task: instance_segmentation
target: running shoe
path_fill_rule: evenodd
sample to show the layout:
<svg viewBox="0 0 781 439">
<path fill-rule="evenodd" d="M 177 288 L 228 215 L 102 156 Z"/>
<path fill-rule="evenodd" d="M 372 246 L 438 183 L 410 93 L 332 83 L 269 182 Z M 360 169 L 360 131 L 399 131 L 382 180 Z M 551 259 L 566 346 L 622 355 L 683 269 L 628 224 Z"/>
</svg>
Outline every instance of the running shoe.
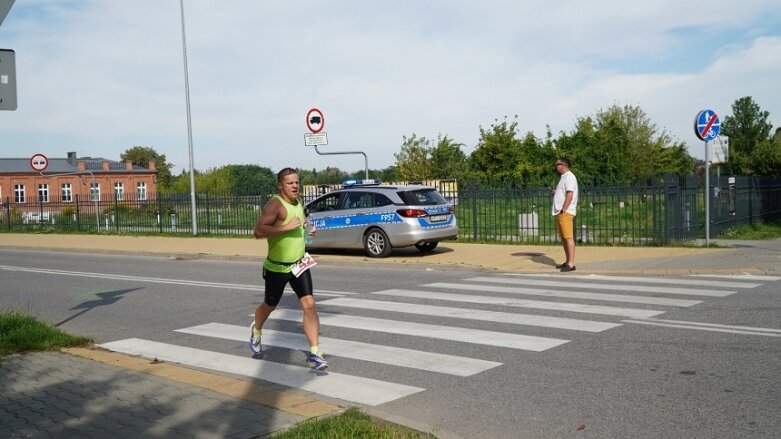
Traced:
<svg viewBox="0 0 781 439">
<path fill-rule="evenodd" d="M 307 362 L 312 364 L 312 368 L 316 370 L 322 370 L 327 368 L 328 364 L 324 357 L 324 353 L 322 352 L 315 353 L 317 354 L 310 353 L 307 358 Z"/>
<path fill-rule="evenodd" d="M 261 336 L 255 336 L 254 331 L 254 327 L 255 323 L 254 320 L 250 326 L 250 331 L 251 333 L 249 341 L 249 347 L 255 356 L 262 353 Z"/>
</svg>

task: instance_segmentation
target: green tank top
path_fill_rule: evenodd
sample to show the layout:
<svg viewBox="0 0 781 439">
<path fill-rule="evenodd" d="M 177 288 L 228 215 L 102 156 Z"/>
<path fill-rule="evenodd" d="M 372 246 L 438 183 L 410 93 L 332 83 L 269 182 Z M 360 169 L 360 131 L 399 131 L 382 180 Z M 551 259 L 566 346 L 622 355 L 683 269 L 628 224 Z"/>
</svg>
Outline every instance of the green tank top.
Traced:
<svg viewBox="0 0 781 439">
<path fill-rule="evenodd" d="M 264 268 L 270 271 L 282 273 L 290 272 L 292 268 L 292 264 L 300 260 L 303 256 L 305 252 L 304 227 L 305 217 L 303 207 L 300 201 L 295 205 L 288 203 L 279 195 L 274 196 L 286 209 L 287 215 L 282 224 L 288 224 L 294 216 L 299 218 L 302 226 L 298 228 L 276 235 L 267 238 L 268 246 L 268 254 L 266 259 L 263 264 Z M 282 263 L 282 264 L 270 262 L 271 260 Z"/>
</svg>

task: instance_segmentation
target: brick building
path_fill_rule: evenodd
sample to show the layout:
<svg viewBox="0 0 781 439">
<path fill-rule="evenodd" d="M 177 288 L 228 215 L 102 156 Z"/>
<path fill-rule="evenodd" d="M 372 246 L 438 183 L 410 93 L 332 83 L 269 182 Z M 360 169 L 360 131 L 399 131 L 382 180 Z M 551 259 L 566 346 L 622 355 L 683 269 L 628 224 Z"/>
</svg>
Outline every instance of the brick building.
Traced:
<svg viewBox="0 0 781 439">
<path fill-rule="evenodd" d="M 17 209 L 25 212 L 39 209 L 41 205 L 58 206 L 53 210 L 59 210 L 74 202 L 127 201 L 142 201 L 156 198 L 156 181 L 157 171 L 154 162 L 150 162 L 147 168 L 136 166 L 129 162 L 113 161 L 101 158 L 77 157 L 75 152 L 69 152 L 66 158 L 49 158 L 47 168 L 42 172 L 33 171 L 29 158 L 0 158 L 0 203 L 8 209 Z"/>
</svg>

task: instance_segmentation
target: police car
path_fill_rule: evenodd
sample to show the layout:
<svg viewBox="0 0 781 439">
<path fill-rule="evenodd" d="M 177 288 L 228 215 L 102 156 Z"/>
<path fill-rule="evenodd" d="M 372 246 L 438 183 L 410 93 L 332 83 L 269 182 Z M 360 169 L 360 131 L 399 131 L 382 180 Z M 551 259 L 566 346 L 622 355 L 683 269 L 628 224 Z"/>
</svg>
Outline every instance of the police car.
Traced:
<svg viewBox="0 0 781 439">
<path fill-rule="evenodd" d="M 343 188 L 322 195 L 306 205 L 308 220 L 314 224 L 317 230 L 316 237 L 306 247 L 310 249 L 327 248 L 362 248 L 369 257 L 387 257 L 394 248 L 413 246 L 424 253 L 435 249 L 441 240 L 456 239 L 458 234 L 457 222 L 451 205 L 433 188 L 421 185 L 408 185 L 400 186 L 382 185 L 377 181 L 351 181 L 343 182 Z"/>
</svg>

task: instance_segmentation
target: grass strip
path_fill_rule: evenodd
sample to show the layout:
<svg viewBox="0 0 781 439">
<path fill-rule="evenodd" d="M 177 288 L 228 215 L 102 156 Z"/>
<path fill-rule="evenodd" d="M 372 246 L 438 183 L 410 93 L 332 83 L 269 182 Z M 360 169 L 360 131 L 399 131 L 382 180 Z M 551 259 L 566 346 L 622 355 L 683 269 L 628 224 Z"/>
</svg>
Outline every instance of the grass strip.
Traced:
<svg viewBox="0 0 781 439">
<path fill-rule="evenodd" d="M 306 421 L 287 431 L 274 435 L 270 439 L 303 439 L 318 438 L 343 439 L 437 439 L 434 435 L 413 430 L 406 427 L 373 418 L 353 407 L 338 416 Z"/>
<path fill-rule="evenodd" d="M 754 240 L 769 240 L 781 237 L 781 221 L 773 221 L 771 222 L 748 224 L 744 224 L 732 227 L 719 234 L 718 238 L 723 239 Z"/>
<path fill-rule="evenodd" d="M 90 338 L 70 335 L 46 323 L 40 321 L 30 316 L 16 312 L 0 312 L 0 356 L 31 351 L 52 350 L 64 347 L 83 346 L 93 343 L 95 341 Z"/>
</svg>

